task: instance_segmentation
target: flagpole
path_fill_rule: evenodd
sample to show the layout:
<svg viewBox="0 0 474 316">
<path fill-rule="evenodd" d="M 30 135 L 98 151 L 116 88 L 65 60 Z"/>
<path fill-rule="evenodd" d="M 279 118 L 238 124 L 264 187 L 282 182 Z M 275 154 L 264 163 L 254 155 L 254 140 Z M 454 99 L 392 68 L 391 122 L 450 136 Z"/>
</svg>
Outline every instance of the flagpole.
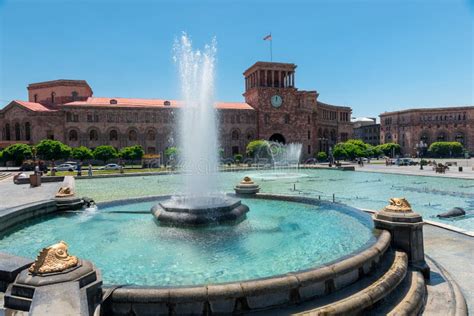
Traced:
<svg viewBox="0 0 474 316">
<path fill-rule="evenodd" d="M 270 49 L 271 63 L 272 61 L 272 40 L 273 42 L 271 35 L 271 31 L 270 33 Z"/>
</svg>

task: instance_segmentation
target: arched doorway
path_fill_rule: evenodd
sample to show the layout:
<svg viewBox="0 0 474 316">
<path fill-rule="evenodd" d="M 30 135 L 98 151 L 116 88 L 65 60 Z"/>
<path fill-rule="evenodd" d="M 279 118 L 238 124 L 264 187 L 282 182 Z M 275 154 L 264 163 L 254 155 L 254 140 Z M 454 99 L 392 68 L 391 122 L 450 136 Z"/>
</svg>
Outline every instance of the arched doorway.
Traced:
<svg viewBox="0 0 474 316">
<path fill-rule="evenodd" d="M 280 143 L 285 144 L 286 142 L 286 141 L 283 135 L 278 133 L 276 133 L 272 135 L 269 139 L 269 141 L 277 142 Z"/>
</svg>

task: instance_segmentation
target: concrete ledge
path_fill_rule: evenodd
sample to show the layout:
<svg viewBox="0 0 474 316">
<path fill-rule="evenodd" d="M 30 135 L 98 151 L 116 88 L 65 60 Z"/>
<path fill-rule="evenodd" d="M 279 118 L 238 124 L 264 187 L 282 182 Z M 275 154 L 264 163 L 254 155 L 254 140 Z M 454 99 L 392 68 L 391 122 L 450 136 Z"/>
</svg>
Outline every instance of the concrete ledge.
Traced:
<svg viewBox="0 0 474 316">
<path fill-rule="evenodd" d="M 5 210 L 0 211 L 0 233 L 24 221 L 40 216 L 52 213 L 57 211 L 56 202 L 52 200 L 47 200 L 23 205 Z"/>
</svg>

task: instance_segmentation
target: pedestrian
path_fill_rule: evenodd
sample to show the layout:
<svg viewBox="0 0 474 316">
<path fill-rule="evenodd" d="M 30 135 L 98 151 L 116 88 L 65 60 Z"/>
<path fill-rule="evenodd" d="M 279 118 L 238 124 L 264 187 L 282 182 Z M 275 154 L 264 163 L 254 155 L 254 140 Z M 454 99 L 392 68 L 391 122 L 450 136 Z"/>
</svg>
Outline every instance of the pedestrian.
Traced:
<svg viewBox="0 0 474 316">
<path fill-rule="evenodd" d="M 92 166 L 89 162 L 88 169 L 88 176 L 91 177 L 93 176 L 92 170 Z"/>
<path fill-rule="evenodd" d="M 77 176 L 82 176 L 82 163 L 79 163 L 77 167 Z"/>
</svg>

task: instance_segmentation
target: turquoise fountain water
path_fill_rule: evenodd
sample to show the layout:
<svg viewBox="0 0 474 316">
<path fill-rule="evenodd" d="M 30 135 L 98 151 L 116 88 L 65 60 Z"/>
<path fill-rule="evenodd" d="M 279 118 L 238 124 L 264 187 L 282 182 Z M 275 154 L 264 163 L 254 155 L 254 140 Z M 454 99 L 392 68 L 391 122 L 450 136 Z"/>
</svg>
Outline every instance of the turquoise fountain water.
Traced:
<svg viewBox="0 0 474 316">
<path fill-rule="evenodd" d="M 313 206 L 299 203 L 267 200 L 244 199 L 243 202 L 251 208 L 247 220 L 235 226 L 217 226 L 195 229 L 156 226 L 148 211 L 154 202 L 145 202 L 106 207 L 100 206 L 97 213 L 66 213 L 45 219 L 28 222 L 0 238 L 0 251 L 27 257 L 34 258 L 42 245 L 48 245 L 65 239 L 70 247 L 70 253 L 93 261 L 101 270 L 106 284 L 124 284 L 168 286 L 191 285 L 226 282 L 268 277 L 311 268 L 340 258 L 358 250 L 374 239 L 372 232 L 372 222 L 369 216 L 335 206 Z"/>
</svg>

